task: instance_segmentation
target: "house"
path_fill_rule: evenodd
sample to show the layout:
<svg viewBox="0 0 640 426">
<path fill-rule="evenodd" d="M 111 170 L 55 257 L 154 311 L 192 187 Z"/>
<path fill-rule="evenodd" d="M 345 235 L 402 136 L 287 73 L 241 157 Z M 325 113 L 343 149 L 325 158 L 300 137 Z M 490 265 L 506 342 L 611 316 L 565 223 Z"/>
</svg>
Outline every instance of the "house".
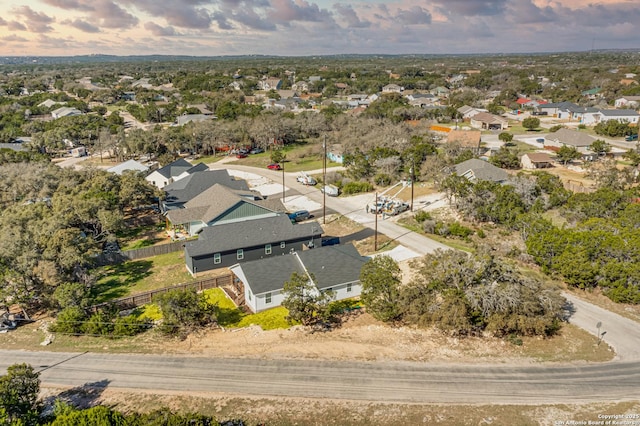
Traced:
<svg viewBox="0 0 640 426">
<path fill-rule="evenodd" d="M 481 146 L 481 130 L 452 130 L 447 133 L 447 144 L 452 144 L 457 143 L 462 147 L 467 148 L 473 151 L 475 155 L 480 155 Z"/>
<path fill-rule="evenodd" d="M 597 87 L 581 92 L 581 96 L 585 97 L 589 100 L 595 100 L 603 96 L 600 95 L 601 88 Z"/>
<path fill-rule="evenodd" d="M 194 166 L 184 159 L 181 158 L 159 169 L 154 171 L 145 178 L 147 181 L 161 189 L 173 182 L 180 175 Z"/>
<path fill-rule="evenodd" d="M 398 85 L 393 83 L 386 85 L 382 87 L 382 92 L 385 93 L 401 93 L 404 91 L 404 87 Z"/>
<path fill-rule="evenodd" d="M 470 126 L 478 129 L 489 130 L 504 130 L 508 128 L 508 120 L 502 117 L 486 112 L 480 112 L 470 117 Z"/>
<path fill-rule="evenodd" d="M 270 90 L 280 90 L 282 86 L 282 80 L 278 78 L 267 78 L 258 82 L 258 88 L 261 90 L 269 91 Z"/>
<path fill-rule="evenodd" d="M 65 102 L 60 102 L 54 101 L 50 99 L 48 99 L 42 102 L 37 105 L 39 107 L 46 108 L 50 108 L 55 105 L 63 105 L 67 103 Z"/>
<path fill-rule="evenodd" d="M 425 94 L 411 94 L 405 97 L 408 99 L 411 106 L 423 107 L 432 105 L 436 103 L 438 99 L 435 95 L 429 93 Z"/>
<path fill-rule="evenodd" d="M 524 154 L 521 158 L 521 165 L 523 169 L 535 170 L 536 169 L 553 167 L 553 161 L 550 155 L 546 153 L 537 152 L 535 153 L 528 153 Z"/>
<path fill-rule="evenodd" d="M 443 86 L 439 86 L 434 89 L 430 92 L 439 97 L 446 98 L 449 96 L 450 92 L 451 91 L 447 88 Z"/>
<path fill-rule="evenodd" d="M 464 105 L 460 107 L 456 110 L 460 113 L 462 119 L 464 120 L 469 119 L 480 112 L 487 112 L 487 110 L 478 108 L 476 108 L 466 105 Z"/>
<path fill-rule="evenodd" d="M 580 124 L 591 125 L 597 124 L 599 120 L 599 110 L 596 108 L 575 106 L 577 107 L 569 107 L 567 110 L 569 114 L 569 120 L 574 120 L 579 122 Z"/>
<path fill-rule="evenodd" d="M 625 96 L 615 100 L 614 104 L 615 108 L 637 108 L 640 104 L 640 96 Z"/>
<path fill-rule="evenodd" d="M 565 128 L 561 128 L 555 132 L 548 134 L 545 138 L 544 148 L 556 151 L 563 146 L 568 146 L 576 148 L 581 153 L 586 154 L 590 154 L 589 148 L 596 139 L 585 133 Z"/>
<path fill-rule="evenodd" d="M 556 117 L 562 119 L 566 119 L 570 118 L 570 109 L 575 109 L 580 107 L 574 103 L 566 101 L 556 103 L 549 103 L 538 106 L 537 110 L 542 113 L 546 115 Z"/>
<path fill-rule="evenodd" d="M 237 179 L 229 175 L 226 169 L 212 170 L 196 171 L 183 178 L 176 181 L 164 187 L 165 197 L 160 208 L 164 212 L 175 209 L 183 208 L 185 204 L 213 186 L 218 184 L 234 191 L 238 191 L 246 193 L 252 193 L 251 198 L 256 198 L 256 194 L 251 191 L 246 181 L 241 179 Z"/>
<path fill-rule="evenodd" d="M 58 119 L 64 117 L 66 117 L 82 115 L 81 111 L 75 108 L 71 107 L 61 107 L 57 109 L 52 111 L 51 112 L 52 118 L 54 119 Z"/>
<path fill-rule="evenodd" d="M 636 85 L 639 83 L 634 79 L 623 78 L 618 82 L 622 85 L 628 86 L 632 85 Z"/>
<path fill-rule="evenodd" d="M 457 175 L 465 178 L 474 183 L 480 180 L 484 180 L 502 183 L 507 181 L 509 176 L 506 171 L 491 164 L 486 161 L 478 159 L 470 159 L 458 164 L 453 167 L 454 171 Z"/>
<path fill-rule="evenodd" d="M 599 118 L 598 122 L 606 122 L 612 120 L 616 120 L 620 122 L 627 122 L 631 124 L 637 124 L 640 118 L 640 114 L 634 110 L 628 109 L 600 109 L 598 114 Z"/>
<path fill-rule="evenodd" d="M 352 244 L 321 247 L 304 251 L 295 251 L 288 255 L 272 257 L 236 264 L 230 268 L 240 283 L 240 291 L 244 293 L 244 302 L 253 313 L 280 306 L 285 296 L 283 292 L 284 283 L 290 280 L 293 273 L 297 272 L 312 281 L 318 291 L 331 291 L 335 300 L 341 300 L 359 296 L 361 294 L 360 271 L 369 258 L 361 256 Z"/>
<path fill-rule="evenodd" d="M 343 164 L 343 156 L 344 154 L 342 145 L 338 144 L 329 147 L 329 148 L 326 155 L 328 160 L 336 163 Z"/>
<path fill-rule="evenodd" d="M 190 122 L 200 122 L 215 119 L 216 117 L 210 114 L 183 114 L 176 117 L 175 126 L 182 126 Z"/>
<path fill-rule="evenodd" d="M 109 172 L 114 173 L 118 175 L 122 175 L 126 171 L 130 171 L 130 170 L 138 172 L 147 172 L 149 169 L 149 167 L 143 164 L 142 164 L 135 160 L 131 159 L 131 160 L 126 161 L 106 170 Z"/>
<path fill-rule="evenodd" d="M 204 228 L 232 222 L 243 222 L 260 218 L 272 217 L 282 213 L 284 206 L 279 211 L 271 206 L 261 202 L 262 198 L 256 193 L 249 191 L 243 192 L 229 189 L 220 184 L 216 184 L 187 202 L 180 208 L 166 210 L 167 228 L 171 236 L 176 237 L 180 234 L 182 236 L 195 236 Z"/>
<path fill-rule="evenodd" d="M 285 213 L 254 219 L 250 221 L 230 221 L 202 229 L 198 240 L 190 241 L 185 244 L 185 259 L 187 270 L 194 275 L 199 272 L 236 265 L 239 261 L 243 262 L 279 256 L 315 247 L 320 247 L 323 230 L 320 224 L 315 221 L 303 223 L 293 223 Z"/>
<path fill-rule="evenodd" d="M 298 81 L 292 85 L 292 89 L 299 92 L 308 92 L 309 90 L 309 83 L 308 83 L 305 81 Z"/>
<path fill-rule="evenodd" d="M 129 91 L 127 92 L 122 92 L 121 96 L 120 94 L 120 99 L 126 101 L 135 101 L 136 99 L 136 93 L 134 92 Z"/>
</svg>

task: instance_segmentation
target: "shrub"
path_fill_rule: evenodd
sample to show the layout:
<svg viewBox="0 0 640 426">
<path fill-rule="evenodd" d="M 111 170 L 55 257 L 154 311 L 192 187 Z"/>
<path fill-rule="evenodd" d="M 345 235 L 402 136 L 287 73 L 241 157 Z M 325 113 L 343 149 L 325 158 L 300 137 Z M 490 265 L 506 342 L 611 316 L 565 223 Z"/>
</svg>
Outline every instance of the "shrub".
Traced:
<svg viewBox="0 0 640 426">
<path fill-rule="evenodd" d="M 486 238 L 486 235 L 483 229 L 479 229 L 477 232 L 478 237 L 481 238 Z"/>
<path fill-rule="evenodd" d="M 83 329 L 84 333 L 91 335 L 109 335 L 113 330 L 113 317 L 105 312 L 99 311 L 91 316 L 85 323 Z"/>
<path fill-rule="evenodd" d="M 457 222 L 454 222 L 448 226 L 449 232 L 451 235 L 460 237 L 462 238 L 466 238 L 474 233 L 475 232 L 471 229 L 462 225 Z"/>
<path fill-rule="evenodd" d="M 76 306 L 71 306 L 60 311 L 57 316 L 56 321 L 49 329 L 54 332 L 73 334 L 79 334 L 83 332 L 83 325 L 87 318 L 84 310 Z"/>
<path fill-rule="evenodd" d="M 345 194 L 353 194 L 372 191 L 373 189 L 373 185 L 367 182 L 360 182 L 355 181 L 345 184 L 342 188 L 342 192 Z"/>
<path fill-rule="evenodd" d="M 374 179 L 375 184 L 379 185 L 380 186 L 387 186 L 391 184 L 391 178 L 388 174 L 380 173 L 375 176 Z"/>
<path fill-rule="evenodd" d="M 115 320 L 113 330 L 113 336 L 133 336 L 142 332 L 151 327 L 151 322 L 148 320 L 143 320 L 139 319 L 132 315 L 128 315 L 130 316 L 119 317 Z"/>
<path fill-rule="evenodd" d="M 422 226 L 423 232 L 431 234 L 435 234 L 436 224 L 437 223 L 433 220 L 429 219 L 422 221 Z"/>
<path fill-rule="evenodd" d="M 418 211 L 414 216 L 415 220 L 420 223 L 426 221 L 424 220 L 428 220 L 432 219 L 431 214 L 425 211 Z"/>
</svg>

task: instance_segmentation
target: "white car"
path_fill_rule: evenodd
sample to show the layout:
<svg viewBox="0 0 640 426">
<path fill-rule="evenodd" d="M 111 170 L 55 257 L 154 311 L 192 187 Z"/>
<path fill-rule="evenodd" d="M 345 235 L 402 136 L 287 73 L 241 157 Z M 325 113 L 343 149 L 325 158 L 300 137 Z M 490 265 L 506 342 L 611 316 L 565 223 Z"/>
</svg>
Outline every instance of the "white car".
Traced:
<svg viewBox="0 0 640 426">
<path fill-rule="evenodd" d="M 297 180 L 298 182 L 303 184 L 304 185 L 312 185 L 312 186 L 317 184 L 317 182 L 313 177 L 301 175 L 297 177 Z"/>
</svg>

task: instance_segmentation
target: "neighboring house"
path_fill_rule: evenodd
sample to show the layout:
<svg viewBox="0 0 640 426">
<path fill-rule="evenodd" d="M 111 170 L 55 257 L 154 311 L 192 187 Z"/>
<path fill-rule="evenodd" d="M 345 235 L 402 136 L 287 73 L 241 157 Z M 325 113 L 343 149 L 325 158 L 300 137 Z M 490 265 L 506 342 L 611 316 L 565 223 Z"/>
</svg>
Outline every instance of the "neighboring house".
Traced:
<svg viewBox="0 0 640 426">
<path fill-rule="evenodd" d="M 489 130 L 504 130 L 508 128 L 508 120 L 502 117 L 492 114 L 485 112 L 480 112 L 470 117 L 470 126 L 478 129 Z"/>
<path fill-rule="evenodd" d="M 109 172 L 114 173 L 118 175 L 122 175 L 126 171 L 132 170 L 138 172 L 147 172 L 149 169 L 149 167 L 143 164 L 142 164 L 135 160 L 131 159 L 131 160 L 126 161 L 106 170 Z"/>
<path fill-rule="evenodd" d="M 628 86 L 631 85 L 636 85 L 639 83 L 634 79 L 630 79 L 624 78 L 626 79 L 622 79 L 618 82 L 622 85 Z"/>
<path fill-rule="evenodd" d="M 411 106 L 422 107 L 434 105 L 439 99 L 433 94 L 428 93 L 426 94 L 413 94 L 406 96 Z"/>
<path fill-rule="evenodd" d="M 342 145 L 338 144 L 330 146 L 327 152 L 327 158 L 331 161 L 336 163 L 343 164 L 343 149 Z"/>
<path fill-rule="evenodd" d="M 615 108 L 638 108 L 639 105 L 640 107 L 640 96 L 625 96 L 615 100 L 614 104 Z"/>
<path fill-rule="evenodd" d="M 466 105 L 460 106 L 457 110 L 460 114 L 463 120 L 469 119 L 475 115 L 481 112 L 487 112 L 487 110 L 478 108 L 476 108 Z"/>
<path fill-rule="evenodd" d="M 305 81 L 298 81 L 292 85 L 292 89 L 299 92 L 308 92 L 309 90 L 309 83 L 308 83 Z"/>
<path fill-rule="evenodd" d="M 173 182 L 180 175 L 194 166 L 184 159 L 181 158 L 159 169 L 154 171 L 145 178 L 147 181 L 161 189 Z"/>
<path fill-rule="evenodd" d="M 598 122 L 606 122 L 612 120 L 616 120 L 620 122 L 627 122 L 633 124 L 637 124 L 640 118 L 640 114 L 634 110 L 628 109 L 600 109 L 598 115 Z"/>
<path fill-rule="evenodd" d="M 136 93 L 134 92 L 129 92 L 124 92 L 120 95 L 120 99 L 126 101 L 135 101 L 136 99 Z"/>
<path fill-rule="evenodd" d="M 404 87 L 391 83 L 393 84 L 388 84 L 382 87 L 382 92 L 385 93 L 401 93 L 404 91 Z"/>
<path fill-rule="evenodd" d="M 582 107 L 579 106 L 575 107 L 570 107 L 566 110 L 569 112 L 569 120 L 577 120 L 580 124 L 591 125 L 597 124 L 599 120 L 599 109 L 590 107 Z"/>
<path fill-rule="evenodd" d="M 66 117 L 82 115 L 81 111 L 75 108 L 71 107 L 62 107 L 52 111 L 51 114 L 53 119 L 58 119 L 64 117 Z"/>
<path fill-rule="evenodd" d="M 293 223 L 285 213 L 273 216 L 254 219 L 250 221 L 229 222 L 202 229 L 198 240 L 187 242 L 185 246 L 185 261 L 187 269 L 191 274 L 231 266 L 241 262 L 279 256 L 314 247 L 320 247 L 323 230 L 320 224 L 315 221 L 304 223 Z"/>
<path fill-rule="evenodd" d="M 277 78 L 267 78 L 258 82 L 258 88 L 261 90 L 267 90 L 265 91 L 274 90 L 280 90 L 282 86 L 282 80 Z"/>
<path fill-rule="evenodd" d="M 22 145 L 24 144 L 17 142 L 13 142 L 15 143 L 0 143 L 0 150 L 5 149 L 9 149 L 15 151 L 26 151 L 26 148 Z"/>
<path fill-rule="evenodd" d="M 603 96 L 600 95 L 601 88 L 597 87 L 581 92 L 581 96 L 585 97 L 590 100 L 595 100 Z"/>
<path fill-rule="evenodd" d="M 176 117 L 175 126 L 182 126 L 190 122 L 200 122 L 215 119 L 216 117 L 210 114 L 183 114 Z"/>
<path fill-rule="evenodd" d="M 525 153 L 521 158 L 521 165 L 523 169 L 527 169 L 532 170 L 536 169 L 553 167 L 553 159 L 549 154 L 545 153 Z"/>
<path fill-rule="evenodd" d="M 555 132 L 548 134 L 545 138 L 545 149 L 556 151 L 563 146 L 575 147 L 581 154 L 591 154 L 589 148 L 596 139 L 585 133 L 565 128 L 561 128 Z"/>
<path fill-rule="evenodd" d="M 467 148 L 473 151 L 475 155 L 479 155 L 481 148 L 481 130 L 452 130 L 447 133 L 447 144 L 457 143 L 462 147 Z"/>
<path fill-rule="evenodd" d="M 37 105 L 39 107 L 50 108 L 55 105 L 63 105 L 67 103 L 65 102 L 60 102 L 54 101 L 50 99 L 48 99 L 42 102 Z"/>
<path fill-rule="evenodd" d="M 255 194 L 251 192 L 246 181 L 241 179 L 237 179 L 229 175 L 226 169 L 213 170 L 197 171 L 164 187 L 165 197 L 162 203 L 161 210 L 164 212 L 175 209 L 182 208 L 188 202 L 215 185 L 218 184 L 232 190 Z"/>
<path fill-rule="evenodd" d="M 282 305 L 285 295 L 283 291 L 284 283 L 290 280 L 293 273 L 297 272 L 311 280 L 319 292 L 326 291 L 332 291 L 335 300 L 341 300 L 359 296 L 361 294 L 360 271 L 369 258 L 361 256 L 355 247 L 351 244 L 329 246 L 300 252 L 296 251 L 289 255 L 275 257 L 236 264 L 230 268 L 239 281 L 239 291 L 244 292 L 244 301 L 247 307 L 254 313 Z"/>
<path fill-rule="evenodd" d="M 457 175 L 465 178 L 474 183 L 480 180 L 484 180 L 502 183 L 507 181 L 509 176 L 506 171 L 491 164 L 486 161 L 478 159 L 470 159 L 454 166 L 454 171 Z"/>
<path fill-rule="evenodd" d="M 261 202 L 261 198 L 250 191 L 237 191 L 229 189 L 219 184 L 216 184 L 184 204 L 181 208 L 166 210 L 167 228 L 173 237 L 182 236 L 195 236 L 204 228 L 234 222 L 244 222 L 257 219 L 276 216 L 282 213 L 271 207 Z"/>
<path fill-rule="evenodd" d="M 447 88 L 442 86 L 439 86 L 437 87 L 431 91 L 436 96 L 445 98 L 449 96 L 450 92 L 451 91 Z"/>
<path fill-rule="evenodd" d="M 579 106 L 574 103 L 566 101 L 556 103 L 549 103 L 538 106 L 537 110 L 550 116 L 556 117 L 562 119 L 566 119 L 570 118 L 570 109 L 579 109 Z"/>
</svg>

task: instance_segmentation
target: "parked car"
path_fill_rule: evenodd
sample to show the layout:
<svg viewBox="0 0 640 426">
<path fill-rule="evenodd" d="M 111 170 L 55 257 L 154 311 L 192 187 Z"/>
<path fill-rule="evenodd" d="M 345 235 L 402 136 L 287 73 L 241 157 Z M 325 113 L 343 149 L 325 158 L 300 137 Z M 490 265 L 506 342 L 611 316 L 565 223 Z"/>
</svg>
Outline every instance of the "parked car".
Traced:
<svg viewBox="0 0 640 426">
<path fill-rule="evenodd" d="M 255 147 L 248 152 L 251 154 L 256 154 L 263 153 L 264 151 L 264 149 L 257 147 Z"/>
<path fill-rule="evenodd" d="M 317 184 L 317 182 L 313 177 L 306 175 L 301 175 L 297 177 L 297 180 L 298 182 L 303 184 L 304 185 L 310 185 L 312 186 Z"/>
<path fill-rule="evenodd" d="M 329 196 L 338 196 L 339 194 L 339 188 L 333 185 L 324 185 L 322 189 L 321 187 L 321 191 L 325 193 Z"/>
<path fill-rule="evenodd" d="M 340 238 L 338 237 L 329 237 L 325 238 L 322 238 L 321 246 L 326 246 L 339 245 L 340 243 Z"/>
<path fill-rule="evenodd" d="M 625 141 L 634 141 L 638 140 L 638 134 L 630 134 L 632 135 L 628 135 L 625 137 Z"/>
<path fill-rule="evenodd" d="M 239 152 L 236 155 L 236 157 L 240 159 L 240 158 L 244 158 L 248 157 L 248 154 L 247 153 Z"/>
<path fill-rule="evenodd" d="M 272 163 L 267 166 L 268 169 L 273 170 L 281 170 L 281 168 L 280 164 L 276 163 Z"/>
<path fill-rule="evenodd" d="M 310 215 L 309 211 L 305 210 L 299 210 L 288 215 L 291 220 L 295 222 L 300 222 L 305 220 L 309 218 L 311 216 Z"/>
<path fill-rule="evenodd" d="M 545 141 L 545 139 L 543 138 L 540 138 L 536 139 L 536 142 L 540 143 L 544 143 Z"/>
</svg>

